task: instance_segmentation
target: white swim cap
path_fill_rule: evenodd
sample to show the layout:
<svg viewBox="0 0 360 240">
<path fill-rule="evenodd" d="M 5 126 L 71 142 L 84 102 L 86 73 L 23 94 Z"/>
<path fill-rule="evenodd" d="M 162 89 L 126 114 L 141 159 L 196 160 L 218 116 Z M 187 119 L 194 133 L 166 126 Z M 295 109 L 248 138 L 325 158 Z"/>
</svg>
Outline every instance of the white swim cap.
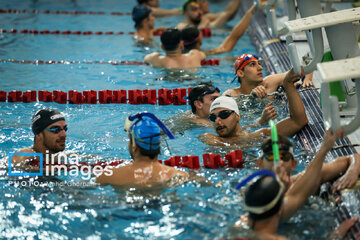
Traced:
<svg viewBox="0 0 360 240">
<path fill-rule="evenodd" d="M 224 96 L 219 96 L 221 97 L 216 98 L 211 105 L 210 110 L 211 113 L 214 109 L 221 108 L 226 108 L 232 110 L 238 115 L 239 115 L 239 110 L 238 106 L 236 102 L 232 97 Z"/>
</svg>

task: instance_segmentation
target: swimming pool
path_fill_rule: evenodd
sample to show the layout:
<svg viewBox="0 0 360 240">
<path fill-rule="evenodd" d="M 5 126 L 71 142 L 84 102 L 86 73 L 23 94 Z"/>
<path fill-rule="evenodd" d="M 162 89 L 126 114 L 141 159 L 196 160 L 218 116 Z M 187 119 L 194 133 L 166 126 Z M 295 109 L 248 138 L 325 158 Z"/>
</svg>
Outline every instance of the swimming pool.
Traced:
<svg viewBox="0 0 360 240">
<path fill-rule="evenodd" d="M 201 169 L 197 174 L 208 181 L 193 181 L 164 190 L 153 191 L 115 190 L 110 186 L 102 187 L 53 186 L 40 188 L 26 186 L 16 187 L 10 185 L 11 178 L 2 175 L 0 184 L 2 191 L 0 206 L 2 220 L 0 226 L 1 238 L 28 238 L 64 239 L 71 238 L 120 239 L 212 239 L 218 237 L 243 236 L 247 234 L 244 230 L 229 229 L 243 212 L 240 198 L 233 187 L 239 179 L 252 170 L 223 169 L 219 170 Z M 202 81 L 211 81 L 223 91 L 237 84 L 230 84 L 233 76 L 233 60 L 225 59 L 247 52 L 255 53 L 256 49 L 250 43 L 249 37 L 244 35 L 233 52 L 217 56 L 220 60 L 220 66 L 201 67 L 196 74 L 183 73 L 181 77 L 143 65 L 136 66 L 80 63 L 68 64 L 20 64 L 5 62 L 0 63 L 1 78 L 0 89 L 4 91 L 15 90 L 78 90 L 131 89 L 188 88 Z M 44 107 L 54 107 L 65 114 L 69 128 L 66 148 L 82 154 L 98 156 L 93 160 L 130 159 L 127 149 L 127 136 L 123 129 L 125 118 L 130 114 L 145 110 L 154 112 L 163 120 L 175 114 L 189 110 L 190 106 L 174 106 L 115 104 L 77 105 L 36 102 L 32 103 L 1 103 L 0 158 L 17 149 L 32 145 L 33 137 L 30 127 L 30 120 L 35 111 Z M 157 38 L 155 46 L 143 47 L 134 42 L 131 35 L 42 35 L 2 33 L 0 37 L 0 59 L 59 61 L 118 61 L 122 60 L 141 61 L 146 53 L 160 49 Z M 97 15 L 23 14 L 0 14 L 1 28 L 73 31 L 121 31 L 125 33 L 134 31 L 130 16 Z M 334 224 L 333 214 L 327 204 L 315 199 L 311 205 L 305 208 L 290 222 L 281 226 L 280 233 L 295 239 L 314 239 L 325 238 Z M 69 11 L 103 11 L 107 13 L 116 10 L 120 12 L 130 12 L 135 1 L 120 2 L 112 0 L 94 1 L 71 1 L 55 2 L 47 1 L 25 2 L 19 0 L 0 4 L 1 9 L 29 9 Z M 230 151 L 206 146 L 197 139 L 199 135 L 212 129 L 196 128 L 176 135 L 177 139 L 169 142 L 171 155 L 164 142 L 161 159 L 165 160 L 172 155 L 201 155 L 206 152 L 226 153 Z M 229 28 L 214 30 L 213 37 L 204 41 L 204 49 L 215 47 L 226 34 Z M 169 26 L 178 21 L 181 17 L 159 19 L 157 26 Z M 258 149 L 254 148 L 246 157 L 247 166 L 251 168 Z M 160 1 L 163 7 L 178 7 L 178 1 Z M 213 10 L 224 7 L 226 3 L 210 4 Z M 303 170 L 306 158 L 301 158 L 298 170 Z M 66 182 L 82 180 L 63 177 Z M 229 25 L 233 25 L 241 17 L 237 16 Z M 311 229 L 315 222 L 321 226 Z"/>
</svg>

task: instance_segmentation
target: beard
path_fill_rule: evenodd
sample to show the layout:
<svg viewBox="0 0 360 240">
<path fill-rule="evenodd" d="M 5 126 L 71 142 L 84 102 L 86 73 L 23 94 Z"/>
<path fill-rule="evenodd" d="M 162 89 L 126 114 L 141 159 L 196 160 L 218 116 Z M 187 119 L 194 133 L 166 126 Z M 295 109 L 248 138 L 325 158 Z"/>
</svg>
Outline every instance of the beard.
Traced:
<svg viewBox="0 0 360 240">
<path fill-rule="evenodd" d="M 65 143 L 66 137 L 62 137 L 58 138 L 55 142 L 48 141 L 50 140 L 45 136 L 44 139 L 44 145 L 49 151 L 50 152 L 56 153 L 61 151 L 65 150 Z M 64 145 L 62 145 L 62 142 L 64 142 Z"/>
</svg>

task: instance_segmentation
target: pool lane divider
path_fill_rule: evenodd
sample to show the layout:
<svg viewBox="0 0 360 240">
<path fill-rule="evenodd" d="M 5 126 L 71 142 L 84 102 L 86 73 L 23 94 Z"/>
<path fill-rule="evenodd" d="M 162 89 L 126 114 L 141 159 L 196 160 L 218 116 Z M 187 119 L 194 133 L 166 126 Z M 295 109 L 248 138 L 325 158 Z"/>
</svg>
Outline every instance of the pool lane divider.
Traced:
<svg viewBox="0 0 360 240">
<path fill-rule="evenodd" d="M 158 160 L 159 163 L 169 166 L 174 167 L 180 167 L 192 169 L 200 169 L 201 167 L 209 169 L 216 169 L 228 167 L 229 168 L 237 168 L 241 169 L 244 168 L 244 162 L 243 157 L 242 150 L 234 150 L 229 153 L 225 155 L 225 160 L 220 157 L 220 155 L 212 153 L 206 153 L 202 155 L 203 163 L 202 167 L 200 164 L 199 156 L 195 155 L 178 156 L 174 156 L 164 161 Z M 109 161 L 99 161 L 95 163 L 90 164 L 84 161 L 76 165 L 70 164 L 54 164 L 63 166 L 68 169 L 69 168 L 75 166 L 78 168 L 91 167 L 99 166 L 103 167 L 108 166 L 117 166 L 127 161 L 122 159 L 121 160 Z M 30 162 L 30 165 L 35 166 L 39 166 L 39 160 L 34 160 Z"/>
<path fill-rule="evenodd" d="M 22 34 L 43 35 L 51 34 L 52 35 L 127 35 L 133 35 L 136 33 L 134 32 L 126 32 L 128 33 L 121 31 L 118 32 L 114 31 L 105 31 L 107 32 L 101 31 L 73 31 L 67 30 L 63 31 L 59 30 L 46 30 L 24 29 L 20 30 L 16 29 L 11 29 L 7 30 L 7 29 L 0 28 L 0 33 L 9 33 L 14 34 L 18 33 Z M 207 28 L 203 28 L 202 30 L 201 28 L 202 36 L 205 37 L 211 37 L 212 35 L 211 29 Z M 163 32 L 159 31 L 155 33 L 154 32 L 154 36 L 161 36 L 162 33 Z"/>
<path fill-rule="evenodd" d="M 0 102 L 22 102 L 27 103 L 39 101 L 40 102 L 55 102 L 61 104 L 106 104 L 129 104 L 138 105 L 142 104 L 159 105 L 186 105 L 188 101 L 183 98 L 187 97 L 191 89 L 182 88 L 170 89 L 163 88 L 161 89 L 147 89 L 141 90 L 137 89 L 129 90 L 102 90 L 98 91 L 92 90 L 88 90 L 81 92 L 75 90 L 71 90 L 67 93 L 59 90 L 55 90 L 51 92 L 42 90 L 37 91 L 33 90 L 29 90 L 24 92 L 17 90 L 9 91 L 11 92 L 0 91 Z"/>
<path fill-rule="evenodd" d="M 95 11 L 69 11 L 61 10 L 63 11 L 57 10 L 53 11 L 47 10 L 41 10 L 35 9 L 31 10 L 25 9 L 19 10 L 21 9 L 0 9 L 0 14 L 19 14 L 28 13 L 37 14 L 66 15 L 111 15 L 120 16 L 127 15 L 131 15 L 131 12 L 113 12 Z"/>
<path fill-rule="evenodd" d="M 47 61 L 43 60 L 25 60 L 5 59 L 0 59 L 0 63 L 7 63 L 26 64 L 43 65 L 43 64 L 47 65 L 56 64 L 101 64 L 122 65 L 147 65 L 143 62 L 139 61 L 129 61 L 125 60 L 119 61 L 73 61 L 61 60 L 57 61 L 51 60 Z M 217 66 L 221 63 L 219 59 L 208 59 L 206 60 L 202 60 L 201 62 L 201 66 Z"/>
</svg>

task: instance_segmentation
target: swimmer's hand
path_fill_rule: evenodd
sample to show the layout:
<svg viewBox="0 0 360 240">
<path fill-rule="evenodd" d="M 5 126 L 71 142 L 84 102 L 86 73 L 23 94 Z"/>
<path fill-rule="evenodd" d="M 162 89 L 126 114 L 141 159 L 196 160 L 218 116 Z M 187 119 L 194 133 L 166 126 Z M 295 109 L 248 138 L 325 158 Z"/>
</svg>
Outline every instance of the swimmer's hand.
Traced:
<svg viewBox="0 0 360 240">
<path fill-rule="evenodd" d="M 352 188 L 357 182 L 359 174 L 360 168 L 360 155 L 358 154 L 354 154 L 354 156 L 350 156 L 350 160 L 351 162 L 345 174 L 337 180 L 335 182 L 332 187 L 332 192 L 340 191 L 347 188 Z"/>
<path fill-rule="evenodd" d="M 312 81 L 313 73 L 309 73 L 311 74 L 306 75 L 304 81 L 303 79 L 302 87 L 304 88 L 312 86 L 314 86 L 313 82 Z"/>
<path fill-rule="evenodd" d="M 274 107 L 272 102 L 268 103 L 270 104 L 267 104 L 262 113 L 262 115 L 258 122 L 261 126 L 267 125 L 270 119 L 275 120 L 277 117 L 277 113 Z"/>
<path fill-rule="evenodd" d="M 275 170 L 276 175 L 278 176 L 283 183 L 285 187 L 284 189 L 284 193 L 287 192 L 287 191 L 290 186 L 291 182 L 290 175 L 288 175 L 286 170 L 284 166 L 284 162 L 283 161 L 279 161 L 276 169 Z"/>
<path fill-rule="evenodd" d="M 267 93 L 265 87 L 261 85 L 257 86 L 256 88 L 252 89 L 251 93 L 249 94 L 256 96 L 260 98 L 263 98 L 267 96 Z"/>
<path fill-rule="evenodd" d="M 322 150 L 326 152 L 326 153 L 330 151 L 334 145 L 334 144 L 338 137 L 342 137 L 344 136 L 344 132 L 343 128 L 338 129 L 335 133 L 332 133 L 332 129 L 330 128 L 325 132 L 320 150 Z"/>
<path fill-rule="evenodd" d="M 337 239 L 343 239 L 347 233 L 350 229 L 350 228 L 354 226 L 354 224 L 360 219 L 357 217 L 353 217 L 355 218 L 348 219 L 344 221 L 338 226 L 330 237 L 330 239 L 334 240 Z"/>
<path fill-rule="evenodd" d="M 288 71 L 283 81 L 283 85 L 284 87 L 290 84 L 292 85 L 304 76 L 304 71 L 302 67 L 301 68 L 301 74 L 297 74 L 295 73 L 293 68 Z"/>
</svg>

